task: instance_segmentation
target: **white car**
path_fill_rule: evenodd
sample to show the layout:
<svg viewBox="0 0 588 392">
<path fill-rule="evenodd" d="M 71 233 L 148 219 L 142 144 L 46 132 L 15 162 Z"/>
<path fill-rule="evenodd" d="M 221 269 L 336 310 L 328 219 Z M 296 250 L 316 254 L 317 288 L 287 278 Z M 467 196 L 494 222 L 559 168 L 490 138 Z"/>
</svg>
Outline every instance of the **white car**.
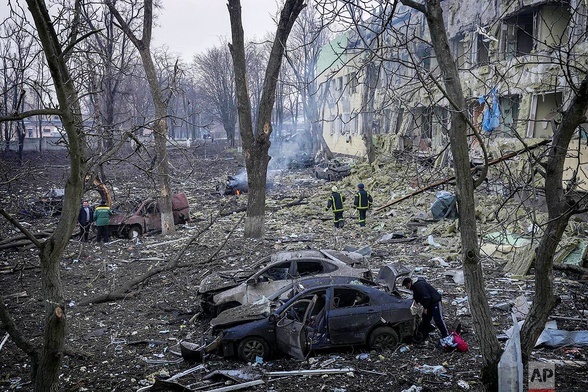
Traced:
<svg viewBox="0 0 588 392">
<path fill-rule="evenodd" d="M 203 310 L 209 313 L 218 314 L 224 310 L 255 302 L 276 292 L 301 278 L 313 276 L 344 276 L 371 279 L 371 271 L 368 267 L 368 262 L 366 257 L 359 253 L 353 252 L 329 250 L 301 250 L 278 252 L 262 259 L 250 268 L 245 270 L 222 271 L 210 274 L 201 281 L 199 289 L 200 298 Z"/>
</svg>

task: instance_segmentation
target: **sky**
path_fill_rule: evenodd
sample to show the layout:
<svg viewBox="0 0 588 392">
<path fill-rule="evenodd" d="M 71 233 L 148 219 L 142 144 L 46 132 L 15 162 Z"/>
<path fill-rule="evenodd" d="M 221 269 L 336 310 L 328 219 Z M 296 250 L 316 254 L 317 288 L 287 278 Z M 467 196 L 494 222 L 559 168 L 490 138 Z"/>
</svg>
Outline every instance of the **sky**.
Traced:
<svg viewBox="0 0 588 392">
<path fill-rule="evenodd" d="M 162 8 L 157 22 L 158 26 L 153 31 L 153 44 L 156 46 L 167 45 L 172 53 L 180 53 L 185 61 L 190 61 L 195 53 L 200 53 L 211 47 L 218 46 L 220 42 L 220 36 L 230 40 L 230 23 L 226 0 L 162 0 Z M 275 32 L 276 27 L 271 17 L 277 12 L 278 6 L 275 0 L 241 0 L 243 27 L 246 39 L 261 38 L 268 31 Z"/>
<path fill-rule="evenodd" d="M 161 0 L 162 6 L 153 33 L 153 46 L 167 45 L 172 53 L 180 53 L 185 61 L 191 61 L 194 54 L 202 52 L 220 44 L 220 37 L 230 38 L 230 23 L 227 5 L 227 0 Z M 276 14 L 278 9 L 277 0 L 241 0 L 243 24 L 246 39 L 262 38 L 267 31 L 275 32 L 276 27 L 271 16 Z M 4 18 L 8 16 L 8 0 L 0 0 L 0 17 Z M 26 3 L 21 0 L 22 5 Z"/>
</svg>

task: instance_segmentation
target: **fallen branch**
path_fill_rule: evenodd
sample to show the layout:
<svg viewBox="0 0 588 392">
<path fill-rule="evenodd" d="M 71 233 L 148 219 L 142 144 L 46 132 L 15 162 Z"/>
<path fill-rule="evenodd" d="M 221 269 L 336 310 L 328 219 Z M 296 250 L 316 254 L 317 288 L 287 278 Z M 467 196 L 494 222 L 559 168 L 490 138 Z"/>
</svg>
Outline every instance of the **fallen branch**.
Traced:
<svg viewBox="0 0 588 392">
<path fill-rule="evenodd" d="M 18 222 L 14 217 L 9 214 L 2 208 L 0 208 L 0 215 L 4 216 L 10 223 L 21 231 L 21 233 L 25 235 L 37 248 L 41 248 L 41 242 L 27 229 Z"/>
<path fill-rule="evenodd" d="M 441 180 L 427 186 L 409 194 L 394 200 L 389 203 L 374 210 L 378 212 L 393 205 L 417 195 L 431 189 L 447 183 L 456 179 L 454 175 L 443 180 Z M 521 149 L 511 153 L 506 154 L 498 158 L 488 162 L 488 167 L 510 159 L 515 157 L 521 154 L 550 143 L 550 140 L 546 139 L 536 144 Z M 479 169 L 473 168 L 471 172 L 474 173 Z"/>
<path fill-rule="evenodd" d="M 205 392 L 225 392 L 237 390 L 259 385 L 264 384 L 264 380 L 253 380 L 255 381 L 251 381 L 238 384 L 225 387 L 218 388 L 216 389 L 208 390 Z"/>
<path fill-rule="evenodd" d="M 569 272 L 573 272 L 580 275 L 584 275 L 588 276 L 588 268 L 586 268 L 579 266 L 567 264 L 554 264 L 553 267 L 556 270 L 564 271 Z"/>
<path fill-rule="evenodd" d="M 20 234 L 0 241 L 0 245 L 10 244 L 15 242 L 16 241 L 24 240 L 28 238 L 25 234 Z M 39 232 L 32 234 L 37 238 L 44 238 L 48 237 L 53 234 L 53 230 L 48 230 Z"/>
<path fill-rule="evenodd" d="M 35 346 L 27 339 L 23 335 L 14 322 L 10 314 L 4 304 L 4 298 L 0 295 L 0 321 L 3 328 L 10 336 L 12 340 L 16 345 L 19 348 L 29 356 L 32 364 L 32 367 L 35 372 L 39 364 L 40 355 Z"/>
<path fill-rule="evenodd" d="M 308 370 L 282 371 L 265 372 L 265 376 L 290 376 L 301 375 L 305 376 L 312 375 L 338 374 L 353 372 L 356 370 L 353 368 L 342 368 L 338 369 L 330 369 Z"/>
<path fill-rule="evenodd" d="M 7 332 L 4 337 L 0 343 L 0 351 L 1 351 L 4 345 L 8 339 L 9 338 L 9 334 Z"/>
<path fill-rule="evenodd" d="M 138 286 L 153 276 L 178 268 L 192 267 L 196 264 L 192 262 L 184 263 L 179 262 L 189 247 L 206 231 L 210 229 L 220 215 L 219 213 L 216 218 L 210 221 L 208 225 L 192 236 L 187 242 L 173 258 L 170 262 L 153 268 L 142 275 L 130 280 L 123 286 L 116 291 L 100 295 L 80 302 L 78 306 L 108 302 L 126 298 L 137 295 L 140 291 L 140 289 L 130 292 L 134 287 Z M 203 266 L 209 264 L 223 248 L 227 242 L 230 236 L 240 225 L 245 216 L 243 215 L 221 245 L 217 249 L 208 259 L 202 262 Z"/>
<path fill-rule="evenodd" d="M 308 197 L 304 195 L 300 195 L 298 199 L 285 204 L 286 205 L 281 206 L 277 206 L 267 207 L 266 209 L 271 211 L 275 211 L 295 206 L 306 204 L 309 204 L 306 202 L 302 202 Z"/>
</svg>

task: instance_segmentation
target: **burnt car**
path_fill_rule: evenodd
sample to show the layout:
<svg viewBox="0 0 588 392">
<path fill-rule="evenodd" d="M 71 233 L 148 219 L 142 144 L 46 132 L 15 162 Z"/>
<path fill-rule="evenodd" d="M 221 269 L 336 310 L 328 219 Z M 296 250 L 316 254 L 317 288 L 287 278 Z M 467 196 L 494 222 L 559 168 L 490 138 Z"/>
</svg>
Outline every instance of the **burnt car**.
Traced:
<svg viewBox="0 0 588 392">
<path fill-rule="evenodd" d="M 312 167 L 316 164 L 314 158 L 307 153 L 303 152 L 298 152 L 291 157 L 288 163 L 288 169 L 304 169 Z"/>
<path fill-rule="evenodd" d="M 232 195 L 244 193 L 248 193 L 248 185 L 247 176 L 241 176 L 243 175 L 236 176 L 228 175 L 225 184 L 217 184 L 217 191 L 222 195 Z"/>
<path fill-rule="evenodd" d="M 341 162 L 335 159 L 333 160 L 321 162 L 314 167 L 314 176 L 318 179 L 324 179 L 330 181 L 337 181 L 351 174 L 351 168 L 349 164 Z"/>
<path fill-rule="evenodd" d="M 411 311 L 412 299 L 402 299 L 399 294 L 368 286 L 348 284 L 336 284 L 311 288 L 300 293 L 280 307 L 269 317 L 226 329 L 219 336 L 216 347 L 224 357 L 236 356 L 247 362 L 254 362 L 258 356 L 265 359 L 279 352 L 288 354 L 302 361 L 310 351 L 348 346 L 366 346 L 371 349 L 380 350 L 393 349 L 401 341 L 412 337 L 419 322 L 418 317 Z"/>
<path fill-rule="evenodd" d="M 161 231 L 161 214 L 158 201 L 154 198 L 149 198 L 138 204 L 130 213 L 121 213 L 115 210 L 116 213 L 111 216 L 109 228 L 111 233 L 118 235 L 119 237 L 134 238 L 151 231 Z M 181 224 L 186 222 L 190 219 L 189 204 L 186 195 L 182 193 L 172 195 L 172 211 L 174 220 L 174 224 Z"/>
<path fill-rule="evenodd" d="M 295 251 L 283 251 L 267 256 L 245 269 L 226 271 L 219 271 L 206 276 L 201 282 L 198 290 L 202 307 L 206 313 L 217 314 L 224 310 L 248 303 L 253 303 L 303 277 L 318 276 L 350 276 L 371 279 L 371 272 L 367 265 L 367 260 L 365 256 L 355 252 L 328 250 L 299 250 Z"/>
<path fill-rule="evenodd" d="M 297 294 L 311 287 L 322 286 L 332 284 L 353 284 L 378 287 L 378 284 L 373 281 L 362 278 L 343 276 L 324 276 L 322 277 L 316 277 L 296 279 L 291 281 L 286 285 L 254 302 L 245 304 L 224 310 L 216 317 L 211 320 L 210 324 L 213 329 L 213 334 L 221 328 L 226 328 L 230 326 L 268 317 L 276 308 L 282 305 Z"/>
</svg>

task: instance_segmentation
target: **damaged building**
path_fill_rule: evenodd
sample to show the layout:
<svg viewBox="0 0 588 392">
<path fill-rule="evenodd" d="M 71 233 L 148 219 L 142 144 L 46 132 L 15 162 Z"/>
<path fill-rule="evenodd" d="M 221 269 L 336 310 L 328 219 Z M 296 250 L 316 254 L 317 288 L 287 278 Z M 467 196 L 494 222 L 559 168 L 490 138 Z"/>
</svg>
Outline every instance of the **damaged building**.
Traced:
<svg viewBox="0 0 588 392">
<path fill-rule="evenodd" d="M 557 1 L 535 0 L 474 2 L 442 1 L 450 49 L 459 69 L 462 86 L 468 105 L 469 118 L 478 129 L 490 153 L 495 157 L 519 149 L 523 142 L 529 144 L 551 137 L 555 126 L 573 94 L 569 86 L 579 72 L 575 68 L 585 71 L 587 60 L 588 3 L 583 0 Z M 365 135 L 370 135 L 378 147 L 389 152 L 408 151 L 419 157 L 446 164 L 449 123 L 451 112 L 449 103 L 442 93 L 442 82 L 424 14 L 398 4 L 391 19 L 384 8 L 380 15 L 372 18 L 355 31 L 339 36 L 323 49 L 318 65 L 323 89 L 329 89 L 324 107 L 323 135 L 333 152 L 355 155 L 366 155 Z M 588 160 L 585 127 L 580 127 L 569 149 L 577 152 L 568 164 L 578 172 L 578 165 Z M 471 137 L 471 159 L 475 164 L 483 161 L 479 141 Z"/>
</svg>

